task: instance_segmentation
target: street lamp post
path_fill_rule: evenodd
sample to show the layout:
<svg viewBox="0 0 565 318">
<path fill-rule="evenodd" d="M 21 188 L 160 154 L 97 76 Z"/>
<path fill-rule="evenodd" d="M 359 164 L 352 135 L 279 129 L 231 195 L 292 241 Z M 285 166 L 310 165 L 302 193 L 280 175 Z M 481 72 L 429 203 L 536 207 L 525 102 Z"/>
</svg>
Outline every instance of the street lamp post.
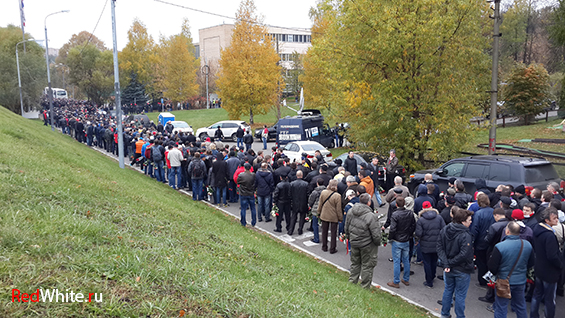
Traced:
<svg viewBox="0 0 565 318">
<path fill-rule="evenodd" d="M 21 108 L 21 112 L 22 116 L 24 116 L 23 99 L 21 81 L 19 64 L 18 49 L 18 45 L 29 41 L 34 41 L 34 39 L 29 39 L 27 40 L 21 41 L 16 44 L 16 59 L 17 63 L 18 81 L 19 89 Z"/>
<path fill-rule="evenodd" d="M 49 16 L 60 13 L 67 13 L 71 11 L 69 10 L 64 10 L 56 12 L 50 14 L 46 16 L 44 20 L 45 34 L 45 45 L 46 49 L 45 53 L 47 69 L 48 83 L 48 95 L 50 110 L 50 120 L 52 131 L 54 131 L 54 124 L 53 101 L 53 96 L 50 75 L 49 60 L 48 45 L 48 41 L 47 30 L 46 21 Z"/>
<path fill-rule="evenodd" d="M 501 21 L 500 12 L 500 0 L 493 0 L 495 5 L 493 18 L 494 20 L 493 43 L 493 57 L 492 66 L 491 89 L 491 104 L 490 119 L 491 125 L 489 133 L 489 143 L 488 154 L 492 155 L 496 153 L 496 136 L 497 114 L 498 85 L 498 65 L 499 45 L 499 41 L 501 34 L 499 31 L 500 19 Z"/>
</svg>

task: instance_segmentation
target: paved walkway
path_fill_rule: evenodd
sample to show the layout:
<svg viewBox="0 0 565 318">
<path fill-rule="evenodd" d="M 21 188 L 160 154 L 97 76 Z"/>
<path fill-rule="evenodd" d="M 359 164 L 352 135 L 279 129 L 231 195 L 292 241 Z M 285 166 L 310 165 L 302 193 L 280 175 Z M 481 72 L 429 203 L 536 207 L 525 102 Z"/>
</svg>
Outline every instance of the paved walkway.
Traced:
<svg viewBox="0 0 565 318">
<path fill-rule="evenodd" d="M 387 286 L 387 282 L 392 281 L 393 271 L 393 263 L 388 260 L 391 256 L 391 249 L 388 245 L 379 247 L 378 264 L 375 269 L 373 279 L 373 285 L 385 291 L 398 296 L 411 303 L 424 308 L 435 316 L 440 317 L 441 306 L 436 302 L 442 298 L 444 285 L 442 280 L 436 279 L 432 289 L 423 286 L 424 278 L 423 266 L 411 264 L 411 269 L 415 273 L 410 279 L 410 286 L 401 285 L 400 289 L 392 289 Z M 346 255 L 345 245 L 338 240 L 338 253 L 330 254 L 321 250 L 321 245 L 309 241 L 313 236 L 312 232 L 306 231 L 307 223 L 304 229 L 304 235 L 291 235 L 274 232 L 275 225 L 273 221 L 268 223 L 259 221 L 256 225 L 256 229 L 284 242 L 320 260 L 333 265 L 340 270 L 348 272 L 350 264 L 349 255 Z M 473 273 L 467 296 L 465 313 L 467 317 L 492 317 L 493 313 L 489 312 L 486 308 L 488 304 L 478 300 L 479 296 L 484 296 L 486 290 L 476 286 L 477 280 L 477 275 Z M 225 208 L 220 208 L 206 201 L 202 202 L 214 207 L 240 220 L 240 203 L 234 203 Z M 565 301 L 563 297 L 557 297 L 557 308 L 563 308 Z M 117 157 L 93 146 L 92 148 L 118 161 Z M 379 215 L 386 214 L 387 206 L 378 209 Z M 251 213 L 247 211 L 247 227 L 251 222 Z M 129 166 L 129 160 L 125 159 L 127 166 L 143 173 L 140 169 Z M 179 190 L 183 194 L 191 196 L 191 191 Z M 509 308 L 508 317 L 516 317 Z M 437 274 L 441 274 L 441 268 L 437 268 Z M 260 148 L 259 143 L 255 143 L 256 148 Z M 452 310 L 452 317 L 456 316 Z M 384 222 L 384 218 L 380 221 Z"/>
</svg>

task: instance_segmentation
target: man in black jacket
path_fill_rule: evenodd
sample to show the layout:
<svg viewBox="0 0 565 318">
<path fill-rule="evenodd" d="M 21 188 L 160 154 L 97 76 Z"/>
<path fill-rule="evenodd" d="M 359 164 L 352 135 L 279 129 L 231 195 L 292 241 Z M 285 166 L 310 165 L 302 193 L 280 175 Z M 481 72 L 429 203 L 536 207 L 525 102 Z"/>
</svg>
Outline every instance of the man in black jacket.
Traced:
<svg viewBox="0 0 565 318">
<path fill-rule="evenodd" d="M 353 151 L 349 151 L 348 156 L 345 161 L 344 160 L 343 166 L 345 169 L 345 170 L 350 172 L 352 176 L 357 176 L 358 172 L 357 165 L 357 161 L 355 160 Z"/>
<path fill-rule="evenodd" d="M 253 140 L 253 136 L 251 135 L 250 131 L 247 131 L 246 135 L 243 138 L 243 143 L 245 143 L 246 148 L 246 152 L 252 149 Z"/>
<path fill-rule="evenodd" d="M 541 219 L 544 221 L 540 223 L 534 228 L 534 249 L 536 257 L 534 266 L 535 278 L 535 288 L 531 303 L 530 318 L 539 318 L 539 306 L 540 302 L 544 301 L 545 309 L 545 317 L 550 318 L 555 317 L 555 300 L 557 284 L 562 267 L 562 256 L 559 249 L 559 243 L 552 227 L 559 223 L 557 209 L 550 207 L 541 212 Z"/>
<path fill-rule="evenodd" d="M 393 262 L 394 262 L 394 278 L 393 282 L 388 282 L 387 285 L 398 289 L 401 281 L 404 285 L 409 286 L 410 270 L 410 259 L 409 254 L 410 246 L 410 242 L 413 238 L 416 225 L 415 217 L 413 212 L 404 208 L 405 200 L 403 197 L 397 197 L 396 202 L 397 210 L 391 215 L 391 224 L 389 232 L 389 240 L 391 241 Z M 404 266 L 404 272 L 403 279 L 400 279 L 400 272 L 401 262 Z"/>
<path fill-rule="evenodd" d="M 222 131 L 220 127 L 219 126 L 215 132 L 214 137 L 216 141 L 220 141 L 223 140 L 224 136 Z"/>
<path fill-rule="evenodd" d="M 308 183 L 302 179 L 303 175 L 302 171 L 298 170 L 296 173 L 296 180 L 290 183 L 290 187 L 292 198 L 291 204 L 292 212 L 290 222 L 290 226 L 288 230 L 288 235 L 292 235 L 294 230 L 295 225 L 298 217 L 299 219 L 298 234 L 302 236 L 307 210 L 308 212 Z"/>
<path fill-rule="evenodd" d="M 236 132 L 236 136 L 237 140 L 236 146 L 239 148 L 243 148 L 243 143 L 244 131 L 241 126 L 239 126 Z"/>
<path fill-rule="evenodd" d="M 287 224 L 286 226 L 287 232 L 290 227 L 290 221 L 291 193 L 290 186 L 287 175 L 280 175 L 279 182 L 276 186 L 273 196 L 273 202 L 277 207 L 279 211 L 276 217 L 276 228 L 273 230 L 276 232 L 282 232 L 281 228 L 282 226 L 283 215 L 284 215 L 284 219 Z"/>
<path fill-rule="evenodd" d="M 254 192 L 255 194 L 255 173 L 250 172 L 252 166 L 248 163 L 245 163 L 244 166 L 245 171 L 239 174 L 237 179 L 237 183 L 239 187 L 240 195 L 240 202 L 241 212 L 240 211 L 241 220 L 240 221 L 242 226 L 246 226 L 246 214 L 247 206 L 249 205 L 251 212 L 252 219 L 251 224 L 254 227 L 256 223 L 256 214 Z"/>
</svg>

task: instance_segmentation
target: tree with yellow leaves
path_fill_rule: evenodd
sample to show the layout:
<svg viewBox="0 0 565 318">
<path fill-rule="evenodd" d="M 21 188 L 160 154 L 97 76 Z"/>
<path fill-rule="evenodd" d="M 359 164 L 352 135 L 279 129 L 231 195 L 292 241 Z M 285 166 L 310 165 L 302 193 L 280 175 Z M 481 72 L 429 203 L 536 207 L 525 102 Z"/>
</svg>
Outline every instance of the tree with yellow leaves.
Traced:
<svg viewBox="0 0 565 318">
<path fill-rule="evenodd" d="M 251 125 L 253 122 L 253 113 L 265 113 L 276 103 L 279 92 L 279 83 L 283 83 L 279 63 L 280 58 L 277 54 L 271 38 L 268 34 L 267 30 L 262 24 L 262 19 L 255 13 L 256 8 L 253 0 L 242 0 L 235 19 L 237 19 L 231 39 L 230 46 L 221 51 L 220 64 L 221 69 L 217 83 L 219 90 L 219 95 L 222 99 L 222 105 L 228 112 L 230 119 L 236 119 L 245 114 L 249 114 Z"/>
<path fill-rule="evenodd" d="M 164 96 L 174 102 L 182 102 L 198 94 L 198 85 L 196 81 L 200 62 L 194 57 L 194 47 L 189 27 L 188 19 L 184 18 L 182 26 L 182 32 L 167 39 L 162 39 L 161 46 L 159 52 L 161 56 L 159 60 L 161 65 L 162 72 L 162 85 L 160 85 Z"/>
<path fill-rule="evenodd" d="M 126 87 L 131 79 L 131 74 L 135 73 L 137 77 L 137 81 L 146 87 L 150 91 L 154 91 L 156 66 L 157 62 L 156 46 L 152 36 L 149 35 L 145 26 L 137 17 L 128 31 L 128 43 L 119 54 L 119 63 L 122 87 Z"/>
<path fill-rule="evenodd" d="M 349 136 L 352 142 L 359 142 L 384 154 L 394 147 L 401 162 L 411 168 L 419 168 L 428 160 L 446 160 L 464 146 L 472 129 L 470 119 L 479 113 L 478 102 L 485 99 L 488 91 L 490 58 L 486 52 L 489 39 L 483 35 L 490 32 L 491 25 L 487 3 L 473 0 L 464 0 L 448 3 L 438 0 L 389 1 L 385 0 L 348 0 L 340 1 L 324 0 L 317 5 L 330 14 L 324 16 L 328 24 L 318 40 L 313 36 L 313 45 L 316 58 L 308 57 L 305 63 L 305 73 L 325 84 L 326 90 L 322 92 L 332 104 L 332 111 L 343 121 L 351 124 Z M 319 74 L 307 74 L 312 70 L 316 70 Z M 313 67 L 307 67 L 310 62 L 314 63 Z M 311 85 L 316 82 L 304 80 Z"/>
</svg>

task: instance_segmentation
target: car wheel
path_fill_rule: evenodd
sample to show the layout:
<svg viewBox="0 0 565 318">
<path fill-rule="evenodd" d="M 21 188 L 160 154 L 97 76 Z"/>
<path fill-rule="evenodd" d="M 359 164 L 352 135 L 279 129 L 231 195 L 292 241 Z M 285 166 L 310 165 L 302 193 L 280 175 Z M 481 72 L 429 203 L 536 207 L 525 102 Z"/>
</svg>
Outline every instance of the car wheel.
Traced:
<svg viewBox="0 0 565 318">
<path fill-rule="evenodd" d="M 231 138 L 233 142 L 237 142 L 237 137 L 235 132 L 234 134 L 232 134 Z"/>
<path fill-rule="evenodd" d="M 335 141 L 332 141 L 330 144 L 330 148 L 335 148 Z"/>
<path fill-rule="evenodd" d="M 209 136 L 205 133 L 201 133 L 199 136 L 200 141 L 205 141 L 206 137 L 207 137 Z"/>
</svg>

